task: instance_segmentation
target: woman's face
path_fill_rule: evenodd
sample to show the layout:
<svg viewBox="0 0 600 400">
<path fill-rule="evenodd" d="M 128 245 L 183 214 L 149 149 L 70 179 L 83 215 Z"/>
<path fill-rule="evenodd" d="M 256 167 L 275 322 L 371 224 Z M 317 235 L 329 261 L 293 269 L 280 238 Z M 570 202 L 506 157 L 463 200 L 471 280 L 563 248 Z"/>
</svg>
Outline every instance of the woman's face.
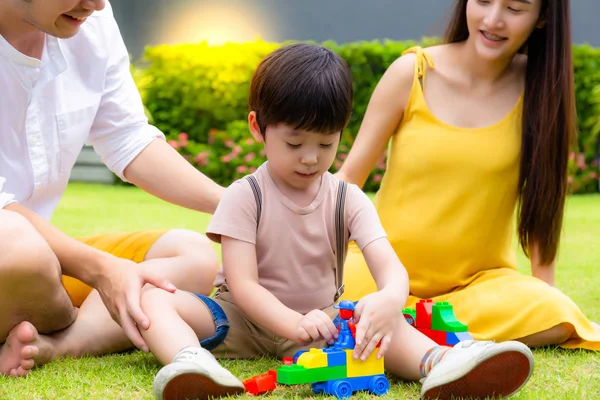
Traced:
<svg viewBox="0 0 600 400">
<path fill-rule="evenodd" d="M 476 50 L 479 56 L 488 60 L 507 58 L 512 58 L 526 42 L 533 31 L 538 27 L 542 26 L 540 16 L 542 0 L 468 0 L 466 12 L 469 35 L 469 40 Z"/>
</svg>

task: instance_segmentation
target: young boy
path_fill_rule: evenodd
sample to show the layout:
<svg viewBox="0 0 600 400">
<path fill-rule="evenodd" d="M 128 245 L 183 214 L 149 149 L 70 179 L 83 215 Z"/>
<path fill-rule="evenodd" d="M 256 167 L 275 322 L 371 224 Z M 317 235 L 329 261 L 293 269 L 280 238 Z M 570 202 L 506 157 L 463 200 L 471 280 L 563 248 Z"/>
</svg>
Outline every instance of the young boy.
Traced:
<svg viewBox="0 0 600 400">
<path fill-rule="evenodd" d="M 338 313 L 333 307 L 340 293 L 341 269 L 348 240 L 354 240 L 362 250 L 379 290 L 361 299 L 356 306 L 354 317 L 357 323 L 355 358 L 365 359 L 381 343 L 376 356 L 386 355 L 385 364 L 388 371 L 404 379 L 424 379 L 422 397 L 506 396 L 515 392 L 529 379 L 533 366 L 532 354 L 524 344 L 513 342 L 502 343 L 464 342 L 453 348 L 439 346 L 406 323 L 402 313 L 409 292 L 408 275 L 388 241 L 370 199 L 355 185 L 343 186 L 328 170 L 334 161 L 341 134 L 350 117 L 353 97 L 351 74 L 345 63 L 333 51 L 306 44 L 296 44 L 281 48 L 266 57 L 257 69 L 252 80 L 249 99 L 249 127 L 254 138 L 264 142 L 267 161 L 250 178 L 237 181 L 227 189 L 207 230 L 207 236 L 222 244 L 223 268 L 216 280 L 218 290 L 213 299 L 179 291 L 174 294 L 156 289 L 146 290 L 142 297 L 142 306 L 152 322 L 151 327 L 142 333 L 150 349 L 165 366 L 157 375 L 154 382 L 155 395 L 160 399 L 207 398 L 239 393 L 244 390 L 241 382 L 218 364 L 209 350 L 217 357 L 240 358 L 292 355 L 304 346 L 322 347 L 336 339 L 337 331 L 331 319 Z"/>
</svg>

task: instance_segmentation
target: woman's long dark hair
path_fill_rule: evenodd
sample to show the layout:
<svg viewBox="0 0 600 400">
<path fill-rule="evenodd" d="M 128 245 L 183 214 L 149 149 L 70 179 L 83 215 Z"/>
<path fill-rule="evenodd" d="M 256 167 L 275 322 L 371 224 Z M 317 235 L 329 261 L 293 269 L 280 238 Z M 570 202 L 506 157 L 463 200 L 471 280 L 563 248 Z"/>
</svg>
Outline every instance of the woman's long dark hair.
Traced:
<svg viewBox="0 0 600 400">
<path fill-rule="evenodd" d="M 538 246 L 541 264 L 548 264 L 555 259 L 560 239 L 567 188 L 569 147 L 575 142 L 576 121 L 569 0 L 542 0 L 541 20 L 545 21 L 543 27 L 535 29 L 522 50 L 527 56 L 527 61 L 522 126 L 522 142 L 519 187 L 520 196 L 518 218 L 518 230 L 519 242 L 526 255 L 531 256 L 530 247 L 533 243 Z M 468 0 L 457 0 L 445 36 L 446 43 L 465 41 L 469 36 L 466 14 Z"/>
</svg>

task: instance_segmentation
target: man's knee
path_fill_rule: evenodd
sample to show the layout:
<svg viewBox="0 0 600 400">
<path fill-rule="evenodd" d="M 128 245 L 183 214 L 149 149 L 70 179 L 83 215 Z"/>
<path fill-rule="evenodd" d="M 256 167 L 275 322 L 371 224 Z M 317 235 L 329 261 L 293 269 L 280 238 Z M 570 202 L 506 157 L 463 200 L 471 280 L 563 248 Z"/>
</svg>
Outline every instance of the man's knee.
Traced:
<svg viewBox="0 0 600 400">
<path fill-rule="evenodd" d="M 0 280 L 8 284 L 7 280 L 36 279 L 40 280 L 49 279 L 56 279 L 59 283 L 61 271 L 59 262 L 49 246 L 29 221 L 18 213 L 0 209 L 0 255 Z"/>
<path fill-rule="evenodd" d="M 219 260 L 216 252 L 209 239 L 205 236 L 199 233 L 188 230 L 171 230 L 164 235 L 151 247 L 146 256 L 146 260 L 160 258 L 165 258 L 178 257 L 180 262 L 187 266 L 190 281 L 196 279 L 198 282 L 190 282 L 195 291 L 202 293 L 210 293 L 214 279 L 219 268 Z"/>
</svg>

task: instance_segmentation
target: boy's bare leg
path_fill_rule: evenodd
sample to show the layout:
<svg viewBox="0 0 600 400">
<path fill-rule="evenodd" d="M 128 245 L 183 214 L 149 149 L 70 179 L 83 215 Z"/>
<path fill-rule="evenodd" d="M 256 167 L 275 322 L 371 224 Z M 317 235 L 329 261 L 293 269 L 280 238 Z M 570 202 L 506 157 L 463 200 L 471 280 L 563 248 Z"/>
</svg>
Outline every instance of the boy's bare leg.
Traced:
<svg viewBox="0 0 600 400">
<path fill-rule="evenodd" d="M 33 362 L 25 361 L 29 364 L 41 365 L 61 356 L 69 356 L 100 355 L 132 348 L 132 344 L 127 338 L 118 324 L 112 320 L 98 293 L 94 289 L 82 305 L 75 322 L 66 329 L 48 336 L 38 334 L 31 324 L 23 323 L 14 329 L 26 331 L 35 338 L 33 345 L 37 348 L 34 352 Z M 163 272 L 180 289 L 207 294 L 212 288 L 212 284 L 218 265 L 218 259 L 208 239 L 201 235 L 189 231 L 175 230 L 166 233 L 152 246 L 140 268 L 150 268 Z M 27 372 L 22 371 L 19 376 Z"/>
<path fill-rule="evenodd" d="M 37 331 L 25 325 L 19 325 L 23 321 L 29 321 L 36 326 L 38 331 L 48 333 L 62 329 L 73 323 L 77 313 L 61 283 L 61 270 L 57 259 L 46 242 L 30 223 L 22 216 L 12 211 L 0 210 L 0 344 L 0 374 L 20 373 L 24 375 L 29 364 L 25 363 L 25 368 L 19 369 L 21 359 L 25 356 L 29 358 L 38 352 L 35 343 L 37 339 Z"/>
<path fill-rule="evenodd" d="M 199 341 L 215 335 L 216 329 L 213 318 L 208 308 L 197 298 L 188 292 L 178 291 L 174 294 L 154 288 L 149 289 L 143 292 L 141 305 L 144 312 L 151 319 L 161 322 L 152 325 L 148 330 L 142 332 L 142 336 L 147 343 L 151 351 L 163 365 L 170 363 L 178 352 L 186 347 L 199 347 Z"/>
<path fill-rule="evenodd" d="M 393 335 L 391 344 L 385 356 L 385 368 L 392 374 L 404 380 L 414 381 L 421 378 L 420 374 L 419 365 L 427 351 L 437 345 L 435 342 L 408 324 L 406 320 L 402 319 Z"/>
</svg>

